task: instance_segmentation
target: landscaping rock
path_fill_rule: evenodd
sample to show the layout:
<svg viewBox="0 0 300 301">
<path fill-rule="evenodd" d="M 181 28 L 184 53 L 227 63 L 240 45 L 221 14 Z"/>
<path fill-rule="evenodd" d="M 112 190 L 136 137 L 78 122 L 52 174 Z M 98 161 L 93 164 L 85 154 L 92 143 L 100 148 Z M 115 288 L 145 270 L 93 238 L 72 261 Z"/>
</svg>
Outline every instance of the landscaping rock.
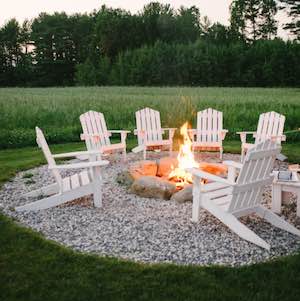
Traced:
<svg viewBox="0 0 300 301">
<path fill-rule="evenodd" d="M 125 170 L 121 172 L 117 175 L 116 180 L 118 183 L 127 187 L 130 187 L 133 183 L 135 179 L 134 179 L 132 175 L 128 170 Z"/>
<path fill-rule="evenodd" d="M 178 162 L 177 158 L 171 157 L 164 157 L 159 160 L 158 167 L 157 176 L 162 177 L 167 177 L 174 168 L 178 167 Z"/>
<path fill-rule="evenodd" d="M 157 163 L 154 161 L 146 160 L 142 160 L 144 161 L 139 161 L 133 164 L 129 167 L 129 171 L 131 175 L 134 179 L 138 179 L 143 176 L 156 176 L 157 170 Z"/>
<path fill-rule="evenodd" d="M 175 193 L 176 189 L 176 185 L 169 182 L 158 177 L 152 176 L 144 176 L 140 178 L 136 180 L 135 180 L 131 188 L 132 192 L 140 196 L 150 198 L 156 198 L 168 200 Z"/>
<path fill-rule="evenodd" d="M 185 188 L 178 192 L 173 194 L 171 198 L 171 201 L 175 201 L 179 203 L 192 202 L 193 198 L 193 186 L 191 185 L 189 185 L 185 187 Z"/>
</svg>

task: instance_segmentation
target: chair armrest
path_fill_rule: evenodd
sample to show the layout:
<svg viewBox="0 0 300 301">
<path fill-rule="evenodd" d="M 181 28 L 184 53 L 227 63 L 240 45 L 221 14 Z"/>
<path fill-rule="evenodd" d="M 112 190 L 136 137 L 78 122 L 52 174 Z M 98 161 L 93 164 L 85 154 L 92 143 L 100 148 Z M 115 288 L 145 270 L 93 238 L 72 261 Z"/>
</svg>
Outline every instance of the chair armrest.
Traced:
<svg viewBox="0 0 300 301">
<path fill-rule="evenodd" d="M 223 161 L 222 163 L 228 166 L 235 167 L 233 168 L 241 169 L 243 165 L 244 164 L 238 163 L 240 162 L 230 161 Z"/>
<path fill-rule="evenodd" d="M 80 134 L 80 139 L 83 140 L 87 140 L 91 139 L 95 140 L 99 140 L 101 135 L 98 133 L 94 133 L 90 134 Z M 107 136 L 110 137 L 111 135 L 110 131 L 107 131 Z"/>
<path fill-rule="evenodd" d="M 144 130 L 140 130 L 134 129 L 134 135 L 140 135 L 144 136 L 146 132 Z"/>
<path fill-rule="evenodd" d="M 235 132 L 238 134 L 247 134 L 245 135 L 252 134 L 253 135 L 257 133 L 254 131 L 241 131 L 239 132 Z"/>
<path fill-rule="evenodd" d="M 242 143 L 246 143 L 247 137 L 247 135 L 251 135 L 252 134 L 254 138 L 256 134 L 256 132 L 254 131 L 240 131 L 242 132 L 238 132 L 236 133 L 240 135 L 240 139 Z"/>
<path fill-rule="evenodd" d="M 195 168 L 190 168 L 186 169 L 186 171 L 192 174 L 192 175 L 202 179 L 207 179 L 212 181 L 221 183 L 229 185 L 234 185 L 234 183 L 230 181 L 215 175 L 205 172 Z"/>
<path fill-rule="evenodd" d="M 121 142 L 126 144 L 126 142 L 127 134 L 131 132 L 132 131 L 122 130 L 108 130 L 108 131 L 110 134 L 117 133 L 121 135 Z"/>
<path fill-rule="evenodd" d="M 125 130 L 108 130 L 108 132 L 113 133 L 118 133 L 122 134 L 123 133 L 127 133 L 125 134 L 131 133 L 131 131 Z"/>
<path fill-rule="evenodd" d="M 162 128 L 161 131 L 162 129 L 162 133 L 163 135 L 165 131 L 168 131 L 169 133 L 169 140 L 172 140 L 174 136 L 175 132 L 177 128 Z"/>
<path fill-rule="evenodd" d="M 168 131 L 173 130 L 174 131 L 178 128 L 163 128 L 160 130 L 164 131 Z"/>
<path fill-rule="evenodd" d="M 94 151 L 83 151 L 73 152 L 58 154 L 54 154 L 53 157 L 56 158 L 65 158 L 76 157 L 80 155 L 98 155 L 100 154 L 101 156 L 101 152 L 97 150 L 92 150 Z"/>
<path fill-rule="evenodd" d="M 227 129 L 223 129 L 222 131 L 221 129 L 221 136 L 222 140 L 224 140 L 226 136 L 226 135 L 228 132 L 228 130 Z"/>
<path fill-rule="evenodd" d="M 193 143 L 195 141 L 195 137 L 197 134 L 197 130 L 195 129 L 188 129 L 187 131 L 189 136 Z"/>
<path fill-rule="evenodd" d="M 48 169 L 52 170 L 53 169 L 79 169 L 95 167 L 105 166 L 109 164 L 109 161 L 105 160 L 100 160 L 102 161 L 87 162 L 70 164 L 54 165 L 49 165 Z"/>
<path fill-rule="evenodd" d="M 286 141 L 286 135 L 272 135 L 271 137 L 272 141 L 274 139 L 275 140 L 280 139 L 280 141 Z"/>
<path fill-rule="evenodd" d="M 243 164 L 233 161 L 223 161 L 222 163 L 228 166 L 227 179 L 233 183 L 235 182 L 237 174 L 237 169 L 240 170 L 242 168 Z"/>
</svg>

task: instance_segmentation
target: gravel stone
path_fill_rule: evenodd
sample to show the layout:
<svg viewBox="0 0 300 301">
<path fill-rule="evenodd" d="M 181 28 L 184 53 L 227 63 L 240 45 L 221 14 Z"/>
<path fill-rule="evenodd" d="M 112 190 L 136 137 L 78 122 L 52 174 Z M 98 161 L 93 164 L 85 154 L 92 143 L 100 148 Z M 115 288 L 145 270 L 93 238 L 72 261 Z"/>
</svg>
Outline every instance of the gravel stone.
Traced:
<svg viewBox="0 0 300 301">
<path fill-rule="evenodd" d="M 174 263 L 182 265 L 209 265 L 214 264 L 235 266 L 246 265 L 270 260 L 277 257 L 297 253 L 300 249 L 300 239 L 293 235 L 272 226 L 263 220 L 253 215 L 240 219 L 250 228 L 271 245 L 271 251 L 262 249 L 240 238 L 205 210 L 200 210 L 200 221 L 196 223 L 191 222 L 192 202 L 181 203 L 150 198 L 144 198 L 130 193 L 125 186 L 120 185 L 117 181 L 117 175 L 128 168 L 128 164 L 141 160 L 140 154 L 129 153 L 128 158 L 128 163 L 123 163 L 120 157 L 111 158 L 111 164 L 103 169 L 103 208 L 93 208 L 90 197 L 82 198 L 61 206 L 35 212 L 16 212 L 11 209 L 18 206 L 34 200 L 22 197 L 25 193 L 55 182 L 46 166 L 43 166 L 19 173 L 15 178 L 5 184 L 0 192 L 0 210 L 21 224 L 42 233 L 48 239 L 53 240 L 81 252 L 95 253 L 104 256 L 113 256 L 145 263 Z M 286 220 L 300 228 L 300 223 L 296 215 L 295 198 L 291 197 L 284 206 L 282 215 Z M 212 153 L 200 153 L 197 157 L 197 161 L 219 162 L 218 154 Z M 264 205 L 270 208 L 271 198 L 271 191 L 269 186 L 265 191 L 263 198 Z M 149 152 L 149 160 L 156 160 L 161 157 L 168 156 L 168 152 L 154 153 Z M 232 160 L 239 161 L 239 155 L 224 154 L 224 160 Z M 276 168 L 287 169 L 287 163 L 276 162 Z M 27 179 L 22 177 L 26 173 L 32 173 L 32 181 L 26 183 Z M 71 174 L 67 172 L 64 176 Z"/>
</svg>

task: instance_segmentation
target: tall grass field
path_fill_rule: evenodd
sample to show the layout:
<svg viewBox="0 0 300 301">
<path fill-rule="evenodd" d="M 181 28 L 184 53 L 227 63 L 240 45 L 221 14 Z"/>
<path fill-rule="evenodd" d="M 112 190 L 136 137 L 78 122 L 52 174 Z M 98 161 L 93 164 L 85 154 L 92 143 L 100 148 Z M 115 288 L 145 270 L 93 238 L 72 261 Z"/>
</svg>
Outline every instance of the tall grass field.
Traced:
<svg viewBox="0 0 300 301">
<path fill-rule="evenodd" d="M 0 88 L 0 149 L 35 145 L 35 136 L 34 127 L 38 126 L 43 129 L 50 143 L 54 143 L 78 141 L 81 130 L 79 119 L 79 115 L 89 110 L 103 111 L 109 129 L 124 129 L 133 130 L 135 126 L 135 111 L 146 106 L 156 109 L 161 112 L 162 125 L 170 127 L 180 127 L 186 120 L 195 125 L 197 111 L 210 107 L 220 110 L 224 115 L 224 127 L 230 131 L 227 139 L 239 139 L 235 132 L 241 130 L 255 130 L 260 113 L 268 111 L 276 111 L 286 116 L 285 131 L 288 131 L 288 142 L 300 141 L 299 132 L 292 132 L 300 127 L 300 89 L 278 88 L 219 88 L 215 87 L 205 88 L 184 88 L 108 87 L 72 87 L 70 88 Z"/>
</svg>

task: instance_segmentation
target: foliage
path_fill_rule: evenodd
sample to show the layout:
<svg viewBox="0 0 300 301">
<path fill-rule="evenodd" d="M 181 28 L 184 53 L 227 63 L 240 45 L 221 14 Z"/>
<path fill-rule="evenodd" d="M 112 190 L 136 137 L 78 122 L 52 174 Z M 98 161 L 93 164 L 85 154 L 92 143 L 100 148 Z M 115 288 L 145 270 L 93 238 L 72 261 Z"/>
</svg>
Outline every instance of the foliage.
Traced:
<svg viewBox="0 0 300 301">
<path fill-rule="evenodd" d="M 300 40 L 300 1 L 298 0 L 279 0 L 281 4 L 280 9 L 285 11 L 285 12 L 290 19 L 288 23 L 285 24 L 283 28 L 287 30 L 298 40 Z"/>
<path fill-rule="evenodd" d="M 274 36 L 276 36 L 277 30 L 277 23 L 275 20 L 275 16 L 277 12 L 277 5 L 275 0 L 233 0 L 230 7 L 231 13 L 231 28 L 236 32 L 240 34 L 240 36 L 246 38 L 251 41 L 255 41 L 261 38 L 265 39 L 269 39 Z"/>
<path fill-rule="evenodd" d="M 226 31 L 220 26 L 215 25 L 208 33 L 209 43 L 201 41 L 191 44 L 170 44 L 159 42 L 152 46 L 145 46 L 139 49 L 131 50 L 119 55 L 117 61 L 112 65 L 111 84 L 126 85 L 182 85 L 205 86 L 300 86 L 300 44 L 288 42 L 286 43 L 281 40 L 261 40 L 252 45 L 241 42 L 231 43 Z M 222 43 L 218 43 L 221 39 Z"/>
<path fill-rule="evenodd" d="M 88 85 L 112 85 L 127 82 L 134 85 L 220 85 L 273 86 L 278 84 L 288 86 L 297 86 L 299 75 L 296 67 L 291 66 L 296 59 L 285 58 L 284 50 L 294 57 L 299 57 L 299 47 L 291 46 L 292 42 L 270 41 L 277 34 L 277 22 L 274 17 L 277 11 L 276 0 L 233 0 L 231 7 L 231 26 L 225 26 L 218 23 L 212 23 L 207 16 L 202 17 L 197 6 L 174 8 L 169 4 L 154 2 L 149 3 L 140 11 L 134 14 L 122 9 L 115 9 L 103 6 L 89 14 L 78 14 L 68 15 L 64 12 L 49 14 L 44 12 L 32 20 L 27 20 L 21 25 L 14 19 L 8 21 L 0 30 L 0 86 L 57 86 Z M 266 58 L 266 63 L 268 66 L 269 80 L 256 79 L 256 72 L 252 71 L 250 58 L 254 64 L 262 59 L 256 53 L 257 47 L 253 41 L 257 41 L 271 52 L 271 57 L 268 52 L 263 54 Z M 280 73 L 282 81 L 270 80 L 277 71 L 275 58 L 281 62 L 285 60 L 287 71 Z M 290 3 L 296 1 L 288 1 L 289 13 L 294 18 L 300 13 Z M 146 63 L 148 70 L 144 70 L 143 62 Z M 162 76 L 165 67 L 167 72 Z M 210 74 L 205 77 L 208 69 Z M 227 77 L 228 72 L 231 77 Z"/>
</svg>

